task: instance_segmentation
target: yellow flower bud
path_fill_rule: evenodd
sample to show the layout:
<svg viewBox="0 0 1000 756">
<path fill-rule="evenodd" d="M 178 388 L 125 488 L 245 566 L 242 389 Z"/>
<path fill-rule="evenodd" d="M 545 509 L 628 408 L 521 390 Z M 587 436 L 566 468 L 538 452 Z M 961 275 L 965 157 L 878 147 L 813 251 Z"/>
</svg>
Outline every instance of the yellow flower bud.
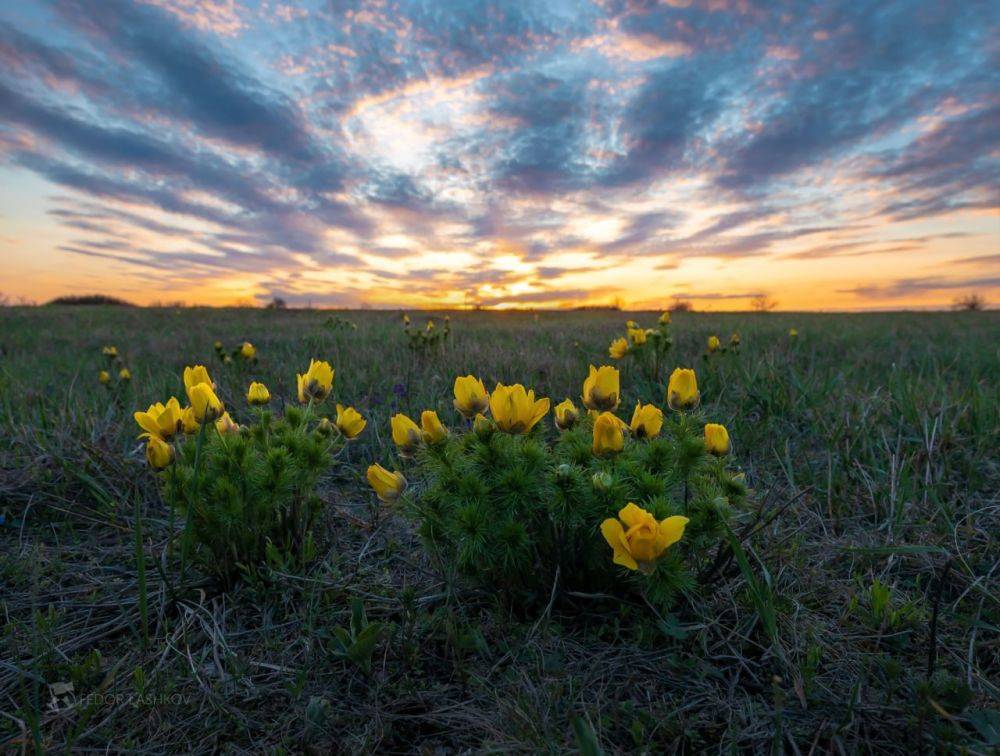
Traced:
<svg viewBox="0 0 1000 756">
<path fill-rule="evenodd" d="M 131 374 L 128 368 L 122 368 L 119 372 L 118 376 L 119 380 L 123 382 L 127 382 L 131 380 Z"/>
<path fill-rule="evenodd" d="M 637 402 L 632 418 L 630 427 L 633 434 L 636 438 L 652 438 L 657 436 L 660 432 L 663 422 L 663 413 L 659 408 L 652 404 L 640 405 L 642 404 Z"/>
<path fill-rule="evenodd" d="M 794 339 L 798 337 L 798 332 L 796 328 L 790 328 L 788 332 L 789 337 Z"/>
<path fill-rule="evenodd" d="M 228 412 L 224 412 L 215 422 L 215 426 L 218 432 L 223 434 L 232 433 L 238 433 L 240 429 L 239 425 L 233 421 Z"/>
<path fill-rule="evenodd" d="M 556 406 L 554 410 L 556 427 L 562 430 L 567 430 L 573 427 L 577 421 L 579 416 L 579 412 L 571 400 L 567 398 L 561 403 Z"/>
<path fill-rule="evenodd" d="M 621 359 L 628 353 L 628 343 L 627 339 L 623 337 L 619 337 L 612 342 L 609 348 L 609 356 L 614 359 Z"/>
<path fill-rule="evenodd" d="M 329 419 L 325 417 L 322 417 L 317 424 L 316 430 L 325 437 L 331 436 L 336 429 L 335 424 L 331 423 Z"/>
<path fill-rule="evenodd" d="M 387 503 L 393 503 L 399 498 L 406 486 L 407 482 L 404 476 L 398 472 L 392 472 L 376 463 L 368 467 L 366 475 L 368 481 L 377 494 L 379 499 Z"/>
<path fill-rule="evenodd" d="M 695 371 L 691 369 L 676 368 L 672 373 L 669 380 L 667 394 L 667 404 L 672 410 L 683 411 L 695 408 L 700 403 L 700 398 Z"/>
<path fill-rule="evenodd" d="M 166 404 L 158 403 L 149 406 L 146 412 L 134 412 L 134 419 L 143 431 L 139 438 L 156 437 L 168 442 L 183 427 L 182 418 L 182 411 L 177 398 L 171 397 Z"/>
<path fill-rule="evenodd" d="M 590 364 L 588 376 L 583 385 L 582 397 L 583 405 L 589 409 L 601 411 L 612 411 L 618 407 L 620 400 L 619 370 L 610 366 L 603 366 L 599 369 Z"/>
<path fill-rule="evenodd" d="M 720 346 L 720 342 L 719 338 L 715 335 L 711 335 L 708 339 L 707 343 L 708 351 L 712 353 L 716 352 Z"/>
<path fill-rule="evenodd" d="M 658 324 L 662 326 L 669 325 L 671 322 L 671 316 L 669 312 L 663 312 L 659 317 Z"/>
<path fill-rule="evenodd" d="M 733 333 L 730 338 L 730 342 L 731 346 L 736 347 L 740 346 L 741 340 L 741 336 L 737 333 Z"/>
<path fill-rule="evenodd" d="M 646 331 L 641 328 L 628 329 L 627 335 L 634 345 L 640 346 L 646 343 L 647 337 Z"/>
<path fill-rule="evenodd" d="M 495 427 L 492 421 L 482 414 L 480 413 L 475 416 L 473 423 L 473 429 L 478 435 L 482 437 L 487 435 L 493 431 Z"/>
<path fill-rule="evenodd" d="M 412 456 L 419 446 L 422 439 L 422 430 L 407 416 L 401 413 L 394 415 L 391 419 L 391 428 L 393 441 L 396 445 L 401 456 L 406 457 Z"/>
<path fill-rule="evenodd" d="M 352 407 L 346 407 L 337 403 L 336 427 L 346 439 L 354 439 L 363 431 L 366 426 L 366 421 L 362 415 Z"/>
<path fill-rule="evenodd" d="M 193 410 L 195 420 L 200 424 L 213 421 L 221 417 L 224 411 L 223 404 L 216 395 L 211 385 L 207 383 L 199 383 L 188 388 L 187 393 L 190 404 Z"/>
<path fill-rule="evenodd" d="M 240 356 L 245 359 L 249 360 L 254 358 L 256 354 L 256 348 L 249 342 L 244 342 L 240 348 Z"/>
<path fill-rule="evenodd" d="M 704 440 L 706 451 L 717 456 L 724 456 L 730 451 L 730 443 L 728 431 L 723 425 L 710 423 L 705 425 L 704 430 Z"/>
<path fill-rule="evenodd" d="M 525 389 L 521 383 L 508 386 L 498 383 L 490 397 L 490 409 L 495 423 L 500 430 L 513 434 L 528 433 L 549 410 L 550 402 L 548 398 L 535 399 L 534 391 Z"/>
<path fill-rule="evenodd" d="M 99 382 L 103 385 L 108 385 L 110 381 L 110 374 L 105 370 L 101 370 L 98 375 Z"/>
<path fill-rule="evenodd" d="M 482 381 L 471 375 L 461 377 L 456 377 L 454 385 L 454 407 L 467 418 L 472 418 L 486 410 L 489 405 L 489 396 Z"/>
<path fill-rule="evenodd" d="M 223 348 L 223 345 L 221 341 L 217 340 L 214 343 L 214 348 L 217 352 L 221 352 Z"/>
<path fill-rule="evenodd" d="M 633 320 L 627 320 L 626 323 L 626 330 L 634 330 L 640 328 L 637 322 Z"/>
<path fill-rule="evenodd" d="M 156 470 L 160 470 L 166 467 L 173 461 L 174 455 L 173 448 L 167 443 L 157 436 L 149 436 L 146 449 L 146 458 L 149 465 Z"/>
<path fill-rule="evenodd" d="M 116 347 L 112 345 L 108 345 L 103 347 L 102 348 L 102 354 L 110 360 L 115 360 L 118 356 L 118 351 Z"/>
<path fill-rule="evenodd" d="M 247 396 L 247 400 L 250 405 L 261 406 L 268 404 L 270 399 L 270 394 L 268 389 L 263 383 L 257 382 L 252 382 L 248 389 Z"/>
<path fill-rule="evenodd" d="M 449 435 L 448 429 L 442 424 L 435 411 L 429 410 L 424 410 L 421 415 L 422 436 L 425 442 L 429 444 L 435 444 L 444 441 Z"/>
<path fill-rule="evenodd" d="M 332 389 L 335 372 L 328 362 L 312 359 L 306 374 L 297 375 L 297 388 L 298 398 L 301 403 L 307 403 L 311 400 L 319 402 L 326 398 Z"/>
<path fill-rule="evenodd" d="M 604 412 L 597 417 L 593 429 L 593 453 L 597 456 L 603 456 L 619 452 L 624 448 L 624 423 L 610 412 Z"/>
<path fill-rule="evenodd" d="M 688 519 L 682 516 L 672 516 L 658 522 L 652 514 L 630 502 L 618 514 L 618 519 L 609 518 L 602 522 L 601 531 L 608 544 L 613 548 L 613 562 L 632 570 L 640 570 L 649 575 L 653 570 L 657 559 L 672 545 L 682 538 Z"/>
<path fill-rule="evenodd" d="M 207 369 L 201 365 L 197 365 L 193 367 L 185 367 L 183 377 L 186 391 L 190 389 L 194 386 L 200 383 L 205 383 L 214 389 L 215 385 L 209 376 Z"/>
</svg>

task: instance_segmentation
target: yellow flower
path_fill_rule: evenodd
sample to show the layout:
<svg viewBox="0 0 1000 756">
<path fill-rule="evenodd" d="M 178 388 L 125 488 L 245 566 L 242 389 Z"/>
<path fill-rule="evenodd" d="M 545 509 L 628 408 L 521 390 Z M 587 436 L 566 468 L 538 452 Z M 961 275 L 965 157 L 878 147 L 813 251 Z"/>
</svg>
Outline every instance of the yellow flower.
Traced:
<svg viewBox="0 0 1000 756">
<path fill-rule="evenodd" d="M 647 338 L 647 334 L 645 330 L 640 328 L 636 328 L 634 329 L 629 329 L 627 333 L 629 338 L 634 345 L 642 345 L 646 343 Z"/>
<path fill-rule="evenodd" d="M 379 499 L 387 503 L 391 503 L 397 500 L 405 488 L 407 483 L 405 478 L 400 472 L 392 472 L 376 463 L 368 467 L 366 475 L 368 481 L 377 494 Z"/>
<path fill-rule="evenodd" d="M 424 410 L 421 415 L 421 421 L 423 440 L 429 444 L 436 444 L 446 439 L 449 434 L 448 429 L 442 424 L 435 411 L 429 410 Z"/>
<path fill-rule="evenodd" d="M 660 432 L 663 422 L 663 413 L 659 408 L 652 404 L 640 405 L 642 404 L 637 402 L 631 421 L 631 429 L 636 438 L 652 438 L 657 436 Z"/>
<path fill-rule="evenodd" d="M 571 400 L 567 398 L 561 403 L 556 406 L 554 410 L 556 427 L 562 430 L 567 430 L 574 426 L 579 416 L 579 412 Z"/>
<path fill-rule="evenodd" d="M 435 327 L 434 321 L 432 320 L 428 320 L 426 324 L 426 331 L 429 332 L 433 331 Z"/>
<path fill-rule="evenodd" d="M 107 345 L 102 348 L 102 354 L 112 360 L 118 357 L 118 351 L 116 347 L 112 345 Z"/>
<path fill-rule="evenodd" d="M 166 404 L 158 403 L 149 406 L 146 412 L 134 412 L 134 418 L 139 426 L 145 431 L 139 438 L 156 437 L 168 442 L 183 426 L 182 419 L 182 411 L 177 398 L 171 397 Z"/>
<path fill-rule="evenodd" d="M 790 338 L 794 338 L 798 337 L 798 332 L 796 328 L 793 328 L 789 329 L 788 334 Z"/>
<path fill-rule="evenodd" d="M 402 318 L 404 326 L 409 326 L 411 321 L 409 315 L 404 313 Z"/>
<path fill-rule="evenodd" d="M 624 423 L 610 412 L 602 412 L 595 421 L 593 429 L 593 453 L 598 456 L 603 456 L 608 454 L 620 452 L 624 445 Z"/>
<path fill-rule="evenodd" d="M 224 411 L 223 404 L 216 395 L 211 385 L 203 382 L 193 385 L 187 389 L 188 398 L 192 408 L 195 420 L 200 424 L 213 421 L 221 417 Z"/>
<path fill-rule="evenodd" d="M 619 370 L 610 366 L 603 366 L 599 369 L 590 364 L 588 376 L 583 385 L 582 398 L 584 406 L 591 410 L 612 411 L 618 407 L 620 399 Z"/>
<path fill-rule="evenodd" d="M 454 407 L 467 418 L 472 418 L 486 410 L 489 405 L 489 396 L 482 381 L 471 375 L 456 377 L 454 385 Z"/>
<path fill-rule="evenodd" d="M 307 403 L 311 399 L 315 401 L 321 401 L 328 396 L 332 388 L 334 377 L 334 371 L 327 361 L 319 361 L 312 359 L 306 373 L 302 375 L 297 375 L 298 400 L 302 403 Z"/>
<path fill-rule="evenodd" d="M 682 516 L 672 516 L 658 522 L 652 514 L 630 502 L 618 514 L 618 519 L 609 518 L 602 522 L 601 531 L 614 553 L 613 562 L 632 570 L 638 569 L 647 574 L 653 571 L 656 560 L 672 545 L 680 540 L 689 518 Z"/>
<path fill-rule="evenodd" d="M 609 348 L 609 356 L 614 359 L 621 359 L 628 353 L 628 343 L 627 339 L 623 337 L 616 338 L 618 339 L 613 340 Z"/>
<path fill-rule="evenodd" d="M 223 348 L 223 344 L 220 340 L 216 340 L 214 343 L 214 348 L 217 352 L 221 352 Z"/>
<path fill-rule="evenodd" d="M 412 455 L 418 447 L 422 438 L 422 432 L 415 422 L 407 416 L 401 413 L 394 415 L 391 419 L 391 428 L 393 441 L 396 445 L 401 456 L 407 457 Z"/>
<path fill-rule="evenodd" d="M 362 415 L 352 407 L 346 407 L 337 403 L 336 408 L 337 412 L 335 424 L 338 429 L 343 436 L 348 439 L 354 439 L 363 431 L 366 426 L 366 421 Z"/>
<path fill-rule="evenodd" d="M 490 398 L 490 408 L 495 423 L 503 431 L 514 434 L 528 433 L 549 410 L 550 402 L 548 398 L 535 399 L 534 391 L 525 389 L 521 383 L 508 386 L 498 383 Z"/>
<path fill-rule="evenodd" d="M 735 347 L 739 346 L 741 342 L 741 336 L 737 333 L 733 333 L 730 338 L 730 344 Z"/>
<path fill-rule="evenodd" d="M 182 411 L 181 419 L 183 432 L 189 435 L 197 432 L 200 426 L 195 416 L 193 407 L 189 406 Z"/>
<path fill-rule="evenodd" d="M 146 452 L 146 458 L 148 463 L 153 469 L 160 470 L 166 467 L 173 461 L 174 455 L 173 449 L 170 445 L 158 437 L 154 436 L 150 436 L 147 443 Z"/>
<path fill-rule="evenodd" d="M 118 376 L 119 380 L 123 382 L 127 382 L 131 380 L 131 374 L 128 368 L 122 368 L 119 372 Z"/>
<path fill-rule="evenodd" d="M 699 404 L 700 398 L 695 371 L 691 369 L 676 368 L 672 373 L 669 380 L 667 394 L 667 403 L 670 408 L 676 411 L 691 410 Z"/>
<path fill-rule="evenodd" d="M 708 452 L 717 456 L 724 456 L 730 451 L 730 443 L 728 431 L 723 425 L 710 423 L 705 425 L 704 430 L 704 440 L 706 449 Z"/>
<path fill-rule="evenodd" d="M 247 360 L 253 359 L 256 354 L 256 348 L 249 342 L 244 342 L 240 348 L 240 353 L 241 357 Z"/>
<path fill-rule="evenodd" d="M 109 384 L 110 380 L 110 374 L 105 370 L 101 370 L 98 375 L 98 379 L 101 384 L 105 385 Z"/>
<path fill-rule="evenodd" d="M 185 367 L 183 375 L 186 390 L 190 389 L 194 386 L 200 383 L 205 383 L 214 389 L 215 385 L 209 376 L 207 369 L 201 365 L 197 365 L 193 367 Z"/>
<path fill-rule="evenodd" d="M 219 433 L 234 433 L 239 432 L 240 426 L 233 421 L 228 412 L 224 412 L 216 421 L 215 426 Z"/>
<path fill-rule="evenodd" d="M 626 323 L 626 330 L 634 330 L 639 328 L 637 322 L 633 320 L 627 320 Z"/>
<path fill-rule="evenodd" d="M 669 312 L 663 312 L 659 317 L 658 322 L 661 326 L 665 325 L 669 325 L 671 322 L 671 316 Z"/>
<path fill-rule="evenodd" d="M 708 339 L 707 344 L 709 352 L 713 353 L 718 350 L 720 346 L 720 342 L 719 338 L 715 335 L 711 335 Z"/>
<path fill-rule="evenodd" d="M 247 400 L 250 405 L 259 406 L 266 405 L 270 399 L 269 391 L 265 385 L 259 382 L 252 382 L 248 389 L 247 396 Z"/>
</svg>

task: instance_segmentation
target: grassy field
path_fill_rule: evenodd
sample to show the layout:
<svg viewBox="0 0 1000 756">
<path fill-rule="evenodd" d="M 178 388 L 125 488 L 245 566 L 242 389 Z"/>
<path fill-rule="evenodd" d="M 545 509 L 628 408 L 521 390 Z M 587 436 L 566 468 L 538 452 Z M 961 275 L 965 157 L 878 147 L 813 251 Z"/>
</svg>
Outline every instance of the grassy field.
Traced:
<svg viewBox="0 0 1000 756">
<path fill-rule="evenodd" d="M 452 334 L 444 349 L 421 354 L 407 348 L 398 313 L 52 307 L 0 309 L 0 728 L 0 750 L 405 752 L 414 751 L 605 752 L 917 752 L 959 750 L 986 753 L 1000 744 L 998 610 L 1000 316 L 996 313 L 825 315 L 677 314 L 669 362 L 654 380 L 633 367 L 623 369 L 624 412 L 640 399 L 662 403 L 667 372 L 677 364 L 697 368 L 706 413 L 728 426 L 734 446 L 732 463 L 746 472 L 751 506 L 733 522 L 747 556 L 747 570 L 731 562 L 662 616 L 635 601 L 598 599 L 521 612 L 437 573 L 408 521 L 386 510 L 375 519 L 364 470 L 370 460 L 390 460 L 389 415 L 434 408 L 450 423 L 452 382 L 457 374 L 476 373 L 487 383 L 522 382 L 555 401 L 578 396 L 589 363 L 607 364 L 607 346 L 629 316 L 652 326 L 657 313 L 452 313 Z M 292 399 L 295 377 L 313 356 L 337 368 L 334 399 L 357 406 L 370 424 L 324 481 L 318 556 L 308 570 L 217 591 L 207 584 L 178 598 L 171 595 L 172 568 L 163 558 L 170 520 L 137 438 L 131 412 L 182 391 L 183 366 L 206 363 L 238 422 L 247 409 L 241 397 L 250 379 L 263 380 L 280 401 Z M 353 598 L 362 598 L 370 619 L 388 624 L 369 674 L 333 653 L 334 628 L 347 625 Z M 108 391 L 96 381 L 108 343 L 116 344 L 133 376 L 129 385 Z M 250 339 L 260 351 L 258 364 L 222 366 L 212 348 L 216 338 L 231 346 Z M 741 351 L 703 359 L 707 336 L 741 334 Z M 140 563 L 144 568 L 151 638 L 144 648 L 139 620 Z M 136 513 L 141 514 L 141 561 L 137 558 Z"/>
</svg>

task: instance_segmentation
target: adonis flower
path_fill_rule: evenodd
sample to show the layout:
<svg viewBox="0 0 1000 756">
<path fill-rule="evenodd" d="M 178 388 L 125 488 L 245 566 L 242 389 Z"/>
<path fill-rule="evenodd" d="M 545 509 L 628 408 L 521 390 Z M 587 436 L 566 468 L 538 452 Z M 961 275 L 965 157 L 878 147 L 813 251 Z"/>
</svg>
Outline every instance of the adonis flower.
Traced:
<svg viewBox="0 0 1000 756">
<path fill-rule="evenodd" d="M 422 435 L 425 442 L 429 444 L 434 444 L 439 443 L 447 438 L 449 433 L 447 428 L 442 424 L 436 412 L 431 410 L 424 410 L 421 415 L 421 419 Z"/>
<path fill-rule="evenodd" d="M 166 404 L 158 403 L 149 406 L 146 412 L 134 412 L 134 418 L 144 433 L 139 437 L 157 437 L 167 442 L 183 427 L 182 418 L 182 411 L 177 398 L 171 397 Z"/>
<path fill-rule="evenodd" d="M 550 402 L 548 398 L 535 399 L 534 390 L 526 390 L 522 384 L 507 386 L 498 383 L 490 398 L 490 409 L 497 427 L 506 432 L 514 434 L 528 433 L 549 410 Z"/>
<path fill-rule="evenodd" d="M 610 366 L 603 366 L 598 369 L 591 364 L 588 376 L 583 385 L 582 396 L 583 403 L 589 410 L 606 411 L 612 411 L 618 407 L 620 399 L 619 370 Z"/>
<path fill-rule="evenodd" d="M 619 337 L 612 342 L 609 348 L 609 356 L 614 359 L 621 359 L 628 353 L 628 343 L 627 339 L 623 337 Z"/>
<path fill-rule="evenodd" d="M 405 488 L 407 483 L 405 478 L 400 472 L 392 472 L 376 463 L 368 467 L 366 477 L 369 483 L 375 491 L 379 499 L 387 503 L 391 503 L 397 500 Z"/>
<path fill-rule="evenodd" d="M 633 434 L 637 438 L 654 438 L 659 434 L 663 423 L 663 413 L 658 407 L 652 404 L 640 405 L 642 404 L 637 402 L 632 418 L 630 427 Z"/>
<path fill-rule="evenodd" d="M 618 519 L 611 518 L 604 520 L 601 526 L 601 533 L 613 550 L 613 562 L 632 570 L 639 570 L 647 574 L 653 571 L 656 561 L 670 546 L 679 541 L 689 520 L 683 516 L 672 516 L 659 521 L 649 512 L 630 502 L 618 513 Z"/>
<path fill-rule="evenodd" d="M 667 394 L 667 403 L 670 408 L 676 411 L 691 410 L 699 404 L 700 398 L 695 371 L 691 369 L 677 368 L 672 373 L 669 380 Z"/>
<path fill-rule="evenodd" d="M 715 335 L 711 335 L 708 339 L 707 343 L 708 351 L 712 353 L 716 352 L 720 347 L 720 342 L 719 338 Z"/>
<path fill-rule="evenodd" d="M 563 430 L 568 430 L 574 426 L 579 416 L 579 412 L 571 400 L 567 398 L 554 408 L 555 419 L 555 423 L 558 429 Z"/>
<path fill-rule="evenodd" d="M 301 403 L 306 403 L 312 400 L 319 402 L 326 398 L 332 389 L 335 372 L 327 361 L 319 361 L 312 359 L 305 374 L 297 375 L 297 384 L 298 398 Z"/>
<path fill-rule="evenodd" d="M 730 443 L 728 431 L 723 425 L 710 423 L 705 425 L 704 430 L 704 439 L 706 450 L 710 453 L 717 456 L 724 456 L 730 451 Z"/>
<path fill-rule="evenodd" d="M 165 468 L 173 461 L 174 457 L 173 448 L 167 443 L 160 438 L 155 436 L 150 436 L 147 443 L 146 452 L 147 463 L 154 469 L 159 470 Z"/>
<path fill-rule="evenodd" d="M 482 381 L 471 375 L 461 377 L 456 377 L 454 385 L 454 407 L 464 416 L 470 419 L 486 410 L 489 405 L 489 396 Z"/>
<path fill-rule="evenodd" d="M 248 389 L 247 396 L 248 404 L 256 406 L 262 406 L 267 404 L 270 400 L 270 394 L 268 389 L 263 383 L 257 382 L 252 382 Z"/>
<path fill-rule="evenodd" d="M 393 441 L 396 445 L 401 456 L 408 457 L 414 454 L 422 439 L 422 430 L 414 421 L 407 416 L 401 413 L 393 416 L 390 421 Z"/>
<path fill-rule="evenodd" d="M 597 456 L 603 456 L 619 452 L 624 448 L 624 423 L 617 417 L 608 411 L 599 415 L 595 421 L 593 428 L 593 453 Z"/>
<path fill-rule="evenodd" d="M 352 407 L 346 407 L 337 403 L 336 408 L 337 413 L 335 424 L 340 433 L 348 440 L 356 438 L 364 429 L 367 423 L 363 416 L 356 410 Z"/>
</svg>

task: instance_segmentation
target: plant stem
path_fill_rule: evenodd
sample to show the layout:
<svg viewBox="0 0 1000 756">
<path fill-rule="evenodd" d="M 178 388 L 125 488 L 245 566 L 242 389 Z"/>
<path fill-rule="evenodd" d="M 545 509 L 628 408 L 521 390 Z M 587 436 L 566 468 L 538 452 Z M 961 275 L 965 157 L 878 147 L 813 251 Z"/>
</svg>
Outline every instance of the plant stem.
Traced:
<svg viewBox="0 0 1000 756">
<path fill-rule="evenodd" d="M 200 425 L 196 441 L 194 467 L 192 479 L 192 493 L 188 503 L 181 546 L 180 583 L 182 587 L 185 577 L 187 556 L 189 547 L 191 523 L 200 488 L 201 454 L 208 421 L 204 421 Z"/>
</svg>

